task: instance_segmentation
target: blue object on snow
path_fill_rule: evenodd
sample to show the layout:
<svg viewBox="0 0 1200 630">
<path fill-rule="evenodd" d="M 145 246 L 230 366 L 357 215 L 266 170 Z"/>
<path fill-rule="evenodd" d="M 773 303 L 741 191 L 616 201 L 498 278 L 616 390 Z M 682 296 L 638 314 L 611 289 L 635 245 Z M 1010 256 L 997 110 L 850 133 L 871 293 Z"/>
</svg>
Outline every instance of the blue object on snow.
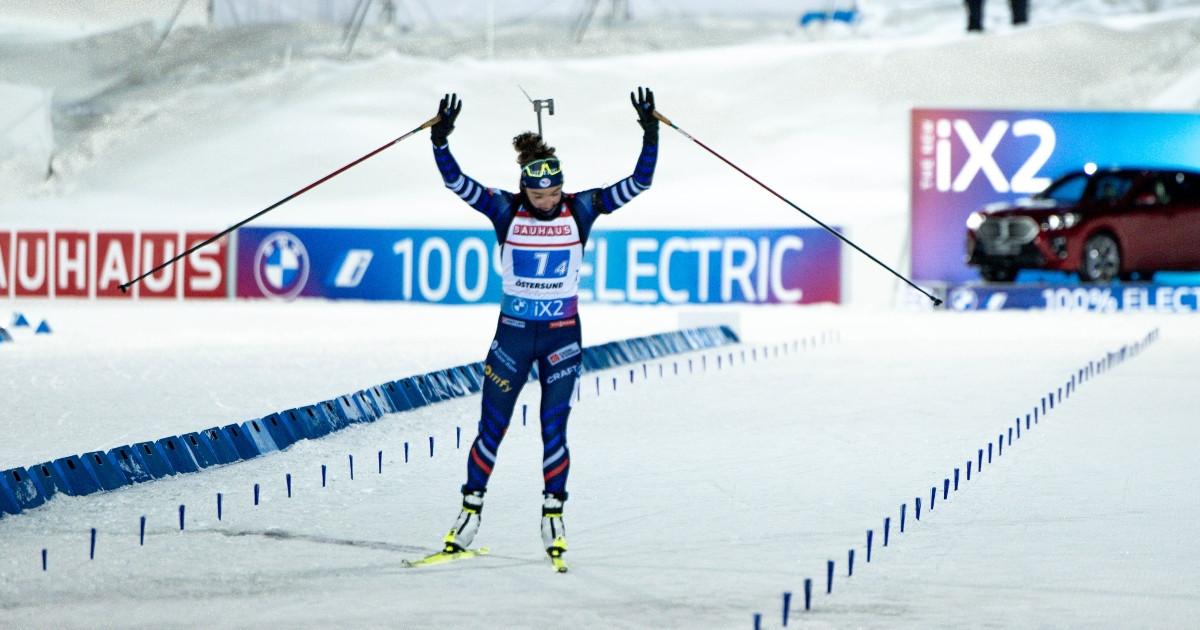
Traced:
<svg viewBox="0 0 1200 630">
<path fill-rule="evenodd" d="M 271 437 L 267 430 L 260 424 L 258 420 L 251 420 L 243 423 L 242 426 L 243 431 L 253 443 L 260 454 L 264 454 L 270 452 L 279 450 L 278 446 Z"/>
<path fill-rule="evenodd" d="M 51 334 L 52 331 L 46 320 L 42 320 L 42 321 L 36 329 L 35 334 Z"/>
<path fill-rule="evenodd" d="M 0 479 L 0 517 L 6 514 L 16 515 L 21 513 L 23 509 L 16 499 L 11 489 L 7 484 L 6 479 Z"/>
<path fill-rule="evenodd" d="M 305 407 L 289 410 L 284 413 L 283 417 L 293 431 L 298 437 L 302 435 L 309 439 L 315 439 L 328 434 L 334 430 L 333 424 L 320 406 L 311 405 Z"/>
<path fill-rule="evenodd" d="M 401 384 L 397 381 L 383 384 L 383 389 L 384 393 L 388 398 L 393 408 L 398 412 L 407 411 L 414 407 L 405 394 Z"/>
<path fill-rule="evenodd" d="M 244 431 L 238 424 L 231 424 L 221 428 L 227 438 L 231 441 L 240 457 L 246 460 L 254 458 L 261 454 L 254 442 Z"/>
<path fill-rule="evenodd" d="M 53 470 L 59 474 L 55 482 L 61 481 L 59 489 L 72 496 L 82 496 L 99 492 L 101 488 L 98 481 L 86 470 L 75 454 L 52 461 Z"/>
<path fill-rule="evenodd" d="M 159 446 L 161 452 L 177 473 L 192 473 L 197 472 L 199 468 L 189 449 L 185 445 L 177 436 L 169 436 L 160 439 L 156 442 Z"/>
<path fill-rule="evenodd" d="M 3 492 L 5 485 L 21 509 L 31 509 L 41 505 L 47 500 L 39 484 L 25 468 L 14 468 L 0 473 L 0 492 Z"/>
<path fill-rule="evenodd" d="M 240 456 L 226 434 L 218 427 L 212 427 L 203 431 L 201 434 L 207 442 L 216 459 L 219 464 L 229 464 L 241 460 Z"/>
<path fill-rule="evenodd" d="M 205 468 L 216 465 L 220 463 L 208 439 L 196 432 L 180 435 L 181 440 L 188 449 L 192 455 L 199 468 Z"/>
<path fill-rule="evenodd" d="M 23 314 L 19 313 L 15 313 L 13 322 L 12 326 L 15 328 L 22 327 L 29 327 L 29 323 Z"/>
<path fill-rule="evenodd" d="M 421 390 L 414 378 L 410 377 L 397 381 L 402 388 L 404 393 L 412 404 L 414 408 L 428 405 L 430 401 Z"/>
<path fill-rule="evenodd" d="M 9 342 L 13 341 L 10 335 L 7 330 L 0 326 L 0 343 Z"/>
<path fill-rule="evenodd" d="M 806 27 L 815 22 L 823 22 L 828 19 L 828 15 L 823 11 L 807 11 L 800 17 L 799 24 L 802 27 Z"/>
<path fill-rule="evenodd" d="M 298 439 L 289 427 L 281 418 L 279 414 L 272 414 L 262 418 L 259 422 L 268 432 L 279 450 L 285 449 L 297 441 Z"/>
<path fill-rule="evenodd" d="M 51 464 L 48 462 L 30 467 L 27 469 L 31 476 L 38 485 L 43 495 L 47 501 L 59 492 L 60 487 L 55 478 L 55 473 Z"/>
<path fill-rule="evenodd" d="M 323 401 L 318 405 L 330 423 L 333 431 L 338 431 L 350 425 L 351 421 L 345 410 L 341 407 L 341 403 L 335 399 Z"/>
<path fill-rule="evenodd" d="M 108 455 L 122 471 L 130 482 L 135 484 L 149 481 L 155 478 L 150 472 L 147 465 L 135 447 L 128 445 L 124 445 L 109 450 Z"/>
<path fill-rule="evenodd" d="M 147 441 L 135 444 L 133 448 L 146 466 L 145 470 L 157 479 L 175 475 L 177 472 L 171 462 L 166 456 L 159 444 Z"/>
<path fill-rule="evenodd" d="M 80 460 L 86 470 L 98 483 L 102 489 L 110 491 L 130 484 L 129 480 L 117 465 L 108 456 L 105 452 L 96 451 L 82 454 Z"/>
</svg>

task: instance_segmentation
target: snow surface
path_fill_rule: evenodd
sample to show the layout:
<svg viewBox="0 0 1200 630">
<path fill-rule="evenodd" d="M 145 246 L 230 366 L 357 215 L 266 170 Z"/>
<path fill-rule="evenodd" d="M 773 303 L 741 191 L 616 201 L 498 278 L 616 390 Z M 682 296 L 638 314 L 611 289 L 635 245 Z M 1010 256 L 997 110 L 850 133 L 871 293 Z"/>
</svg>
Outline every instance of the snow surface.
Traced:
<svg viewBox="0 0 1200 630">
<path fill-rule="evenodd" d="M 895 289 L 887 274 L 848 254 L 848 307 L 632 307 L 583 305 L 585 344 L 676 329 L 703 317 L 736 321 L 745 345 L 686 356 L 646 365 L 586 376 L 571 422 L 570 574 L 552 574 L 540 548 L 537 414 L 522 427 L 519 410 L 501 452 L 478 541 L 492 556 L 430 570 L 404 570 L 399 561 L 433 550 L 455 516 L 466 454 L 454 442 L 471 440 L 480 400 L 473 396 L 399 414 L 249 462 L 89 497 L 59 497 L 43 508 L 0 520 L 0 627 L 396 627 L 747 628 L 759 611 L 765 628 L 780 627 L 780 594 L 792 591 L 792 624 L 819 627 L 1189 627 L 1200 617 L 1200 519 L 1194 495 L 1199 330 L 1190 317 L 1142 314 L 960 313 L 887 310 Z M 210 34 L 187 12 L 156 56 L 144 58 L 175 2 L 56 2 L 53 16 L 39 3 L 0 0 L 0 81 L 54 91 L 56 150 L 50 182 L 0 190 L 0 228 L 214 229 L 232 223 L 428 118 L 438 95 L 456 89 L 467 102 L 452 144 L 467 172 L 494 186 L 513 181 L 507 139 L 535 123 L 515 84 L 559 105 L 546 128 L 580 187 L 615 180 L 632 167 L 638 139 L 624 94 L 637 84 L 653 85 L 665 114 L 888 262 L 901 260 L 907 226 L 908 110 L 915 106 L 1190 110 L 1200 104 L 1197 2 L 1096 0 L 1035 3 L 1031 28 L 1005 27 L 1003 2 L 989 1 L 989 36 L 966 36 L 958 0 L 876 1 L 858 27 L 799 30 L 772 17 L 699 18 L 597 28 L 577 47 L 542 25 L 502 24 L 494 59 L 483 59 L 483 38 L 464 31 L 367 32 L 349 60 L 339 50 L 337 27 L 250 28 Z M 349 303 L 134 303 L 9 301 L 4 308 L 53 325 L 50 337 L 10 328 L 16 343 L 0 345 L 0 469 L 243 420 L 420 372 L 480 359 L 493 332 L 495 308 Z M 424 139 L 413 138 L 276 212 L 272 224 L 479 228 L 481 219 L 442 189 Z M 599 228 L 797 226 L 805 221 L 666 128 L 655 188 Z M 1083 366 L 1156 328 L 1162 338 L 1139 356 L 1090 381 L 916 524 L 913 506 Z M 761 349 L 812 337 L 836 330 L 838 341 L 764 360 Z M 803 579 L 815 580 L 814 611 L 801 613 Z M 833 595 L 824 595 L 824 566 L 838 562 Z M 91 527 L 99 531 L 96 560 L 86 559 Z M 138 517 L 148 518 L 146 547 L 137 546 Z M 872 563 L 866 565 L 865 530 L 875 530 Z M 881 549 L 883 517 L 892 517 L 891 542 Z M 849 548 L 856 549 L 855 577 L 844 578 Z M 177 531 L 178 505 L 187 504 L 187 530 Z M 539 388 L 530 386 L 521 401 L 535 408 Z M 224 519 L 214 518 L 217 492 L 225 495 Z M 286 473 L 294 475 L 294 498 L 283 495 Z M 907 503 L 906 532 L 898 533 L 900 504 Z M 320 488 L 320 465 L 329 466 L 330 486 Z"/>
</svg>

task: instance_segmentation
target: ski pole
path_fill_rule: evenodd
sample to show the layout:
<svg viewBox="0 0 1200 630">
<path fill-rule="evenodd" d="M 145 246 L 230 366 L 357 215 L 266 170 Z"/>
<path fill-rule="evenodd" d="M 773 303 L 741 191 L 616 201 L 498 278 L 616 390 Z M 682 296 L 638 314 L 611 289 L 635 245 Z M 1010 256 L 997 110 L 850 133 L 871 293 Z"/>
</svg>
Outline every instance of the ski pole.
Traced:
<svg viewBox="0 0 1200 630">
<path fill-rule="evenodd" d="M 652 113 L 657 119 L 666 124 L 769 192 L 810 219 L 821 227 L 852 247 L 933 301 L 935 306 L 941 305 L 943 301 L 924 290 L 909 279 L 882 262 L 849 239 L 765 184 L 675 124 L 656 110 Z"/>
<path fill-rule="evenodd" d="M 439 114 L 412 130 L 364 155 L 319 179 L 258 212 L 229 227 L 217 234 L 185 251 L 171 259 L 143 273 L 129 282 L 119 285 L 120 290 L 124 293 L 133 285 L 145 278 L 173 264 L 194 252 L 214 242 L 244 225 L 254 220 L 314 188 L 345 171 L 423 130 L 430 127 L 439 122 L 441 118 Z"/>
</svg>

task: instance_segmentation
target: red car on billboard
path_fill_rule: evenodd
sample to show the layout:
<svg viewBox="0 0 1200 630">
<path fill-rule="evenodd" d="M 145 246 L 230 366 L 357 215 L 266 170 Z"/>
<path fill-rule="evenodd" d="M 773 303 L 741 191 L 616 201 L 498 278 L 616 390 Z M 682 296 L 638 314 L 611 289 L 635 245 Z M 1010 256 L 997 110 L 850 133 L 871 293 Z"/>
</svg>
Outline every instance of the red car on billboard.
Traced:
<svg viewBox="0 0 1200 630">
<path fill-rule="evenodd" d="M 1136 274 L 1145 277 L 1156 271 L 1200 270 L 1200 173 L 1177 169 L 1112 169 L 1098 171 L 1090 165 L 1086 170 L 1064 175 L 1039 194 L 1012 204 L 995 204 L 970 215 L 967 221 L 967 264 L 977 267 L 986 281 L 1011 281 L 1022 268 L 1074 272 L 1085 282 L 1106 282 L 1117 278 L 1128 281 Z"/>
</svg>

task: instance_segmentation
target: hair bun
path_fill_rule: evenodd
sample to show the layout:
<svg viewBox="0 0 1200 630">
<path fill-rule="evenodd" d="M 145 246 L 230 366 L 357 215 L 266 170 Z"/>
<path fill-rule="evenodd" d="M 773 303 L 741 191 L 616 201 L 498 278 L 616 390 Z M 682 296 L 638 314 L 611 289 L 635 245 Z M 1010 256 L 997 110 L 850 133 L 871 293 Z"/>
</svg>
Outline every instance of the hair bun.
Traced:
<svg viewBox="0 0 1200 630">
<path fill-rule="evenodd" d="M 513 137 L 513 147 L 518 153 L 517 161 L 519 165 L 524 165 L 534 160 L 555 157 L 555 148 L 547 145 L 541 135 L 530 130 Z"/>
</svg>

